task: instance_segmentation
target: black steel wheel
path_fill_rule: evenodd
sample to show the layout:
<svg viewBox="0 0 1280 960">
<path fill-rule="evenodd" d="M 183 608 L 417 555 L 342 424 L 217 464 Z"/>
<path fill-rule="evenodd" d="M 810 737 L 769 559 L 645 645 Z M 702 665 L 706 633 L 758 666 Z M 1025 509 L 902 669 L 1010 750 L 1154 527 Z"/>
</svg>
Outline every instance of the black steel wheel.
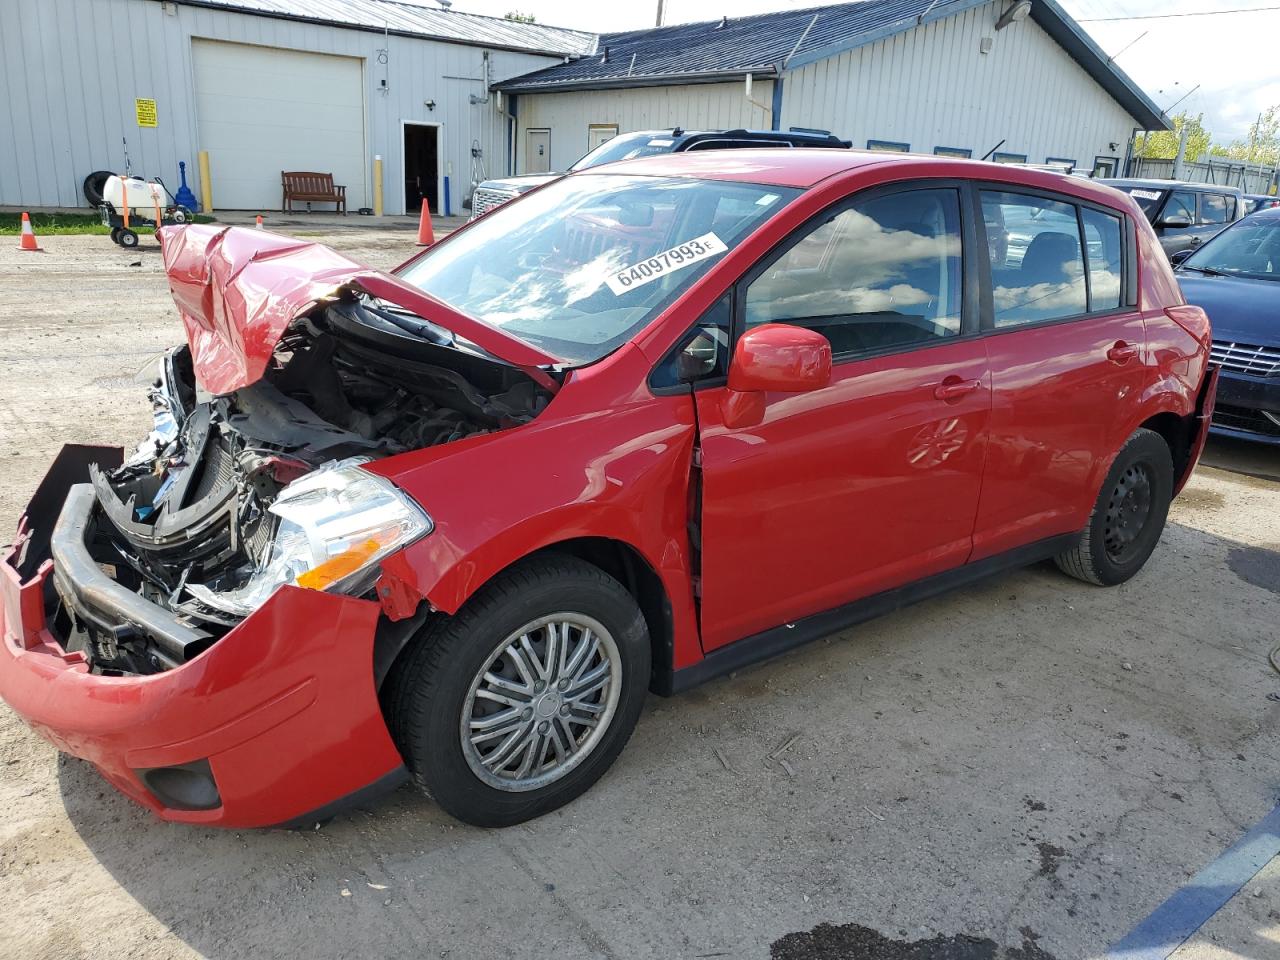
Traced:
<svg viewBox="0 0 1280 960">
<path fill-rule="evenodd" d="M 133 249 L 139 245 L 139 235 L 131 229 L 127 228 L 120 228 L 119 231 L 117 241 L 122 247 Z"/>
<path fill-rule="evenodd" d="M 1129 439 L 1117 455 L 1103 483 L 1088 523 L 1076 546 L 1055 558 L 1059 568 L 1073 577 L 1093 584 L 1109 586 L 1125 582 L 1143 567 L 1158 543 L 1164 527 L 1173 491 L 1173 466 L 1169 446 L 1163 437 L 1151 430 L 1139 429 Z"/>
</svg>

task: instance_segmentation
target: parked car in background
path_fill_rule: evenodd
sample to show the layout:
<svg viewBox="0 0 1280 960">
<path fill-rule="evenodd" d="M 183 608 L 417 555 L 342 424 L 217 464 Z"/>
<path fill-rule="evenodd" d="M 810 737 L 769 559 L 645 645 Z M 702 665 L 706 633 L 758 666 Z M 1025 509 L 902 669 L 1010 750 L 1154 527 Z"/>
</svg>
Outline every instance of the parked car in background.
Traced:
<svg viewBox="0 0 1280 960">
<path fill-rule="evenodd" d="M 1213 325 L 1213 360 L 1221 366 L 1217 403 L 1212 424 L 1215 433 L 1280 445 L 1280 209 L 1272 208 L 1254 214 L 1224 230 L 1197 250 L 1175 255 L 1177 277 L 1187 301 L 1205 309 Z"/>
<path fill-rule="evenodd" d="M 591 787 L 623 751 L 649 691 L 672 694 L 890 610 L 1006 569 L 1053 557 L 1066 574 L 1103 587 L 1129 581 L 1146 563 L 1202 448 L 1214 395 L 1206 313 L 1185 302 L 1153 232 L 1132 200 L 1088 180 L 976 162 L 846 151 L 778 149 L 652 157 L 572 174 L 459 230 L 388 275 L 321 247 L 251 229 L 192 226 L 161 231 L 164 261 L 189 343 L 169 354 L 154 387 L 155 431 L 134 451 L 71 444 L 56 457 L 0 563 L 0 696 L 63 751 L 92 760 L 112 784 L 163 818 L 225 828 L 314 821 L 409 775 L 449 813 L 477 825 L 511 825 L 558 808 Z M 1029 237 L 1016 255 L 999 235 L 1012 221 Z"/>
<path fill-rule="evenodd" d="M 1262 210 L 1276 207 L 1280 207 L 1280 197 L 1269 195 L 1243 194 L 1243 208 L 1246 215 Z"/>
<path fill-rule="evenodd" d="M 1245 215 L 1243 195 L 1238 188 L 1201 183 L 1153 179 L 1105 179 L 1099 181 L 1127 193 L 1134 198 L 1153 226 L 1162 247 L 1170 258 L 1179 251 L 1196 248 L 1226 226 Z"/>
<path fill-rule="evenodd" d="M 607 163 L 669 153 L 718 149 L 810 147 L 848 149 L 852 146 L 850 141 L 840 139 L 828 131 L 794 127 L 787 131 L 737 129 L 733 130 L 690 131 L 675 129 L 633 132 L 612 137 L 585 155 L 570 167 L 568 172 L 577 172 Z M 471 219 L 476 218 L 505 202 L 564 175 L 560 173 L 544 173 L 485 180 L 473 192 Z"/>
</svg>

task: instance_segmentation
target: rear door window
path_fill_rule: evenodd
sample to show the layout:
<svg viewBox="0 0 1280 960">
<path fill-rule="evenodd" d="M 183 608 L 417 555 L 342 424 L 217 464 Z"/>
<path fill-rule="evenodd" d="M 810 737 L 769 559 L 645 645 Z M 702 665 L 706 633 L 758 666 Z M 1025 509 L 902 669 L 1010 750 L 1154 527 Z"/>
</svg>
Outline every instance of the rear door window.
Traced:
<svg viewBox="0 0 1280 960">
<path fill-rule="evenodd" d="M 999 328 L 1068 317 L 1088 312 L 1084 259 L 1080 244 L 1080 230 L 1074 204 L 1024 194 L 984 191 L 980 194 L 991 266 L 994 325 Z"/>
<path fill-rule="evenodd" d="M 1196 196 L 1193 192 L 1185 191 L 1173 191 L 1169 197 L 1162 214 L 1162 219 L 1181 217 L 1185 218 L 1192 223 L 1196 223 Z"/>
<path fill-rule="evenodd" d="M 1203 193 L 1200 197 L 1200 224 L 1221 224 L 1227 222 L 1227 197 L 1220 194 Z"/>
<path fill-rule="evenodd" d="M 1118 309 L 1122 302 L 1122 291 L 1123 237 L 1120 218 L 1091 208 L 1081 208 L 1081 216 L 1085 239 L 1088 268 L 1090 311 Z"/>
</svg>

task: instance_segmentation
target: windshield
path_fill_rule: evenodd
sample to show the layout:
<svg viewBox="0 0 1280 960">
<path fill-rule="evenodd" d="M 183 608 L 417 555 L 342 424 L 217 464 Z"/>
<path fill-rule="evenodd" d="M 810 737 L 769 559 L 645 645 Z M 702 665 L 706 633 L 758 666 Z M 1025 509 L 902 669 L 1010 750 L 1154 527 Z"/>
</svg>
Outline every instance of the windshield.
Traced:
<svg viewBox="0 0 1280 960">
<path fill-rule="evenodd" d="M 1274 281 L 1280 279 L 1280 218 L 1264 216 L 1254 219 L 1244 220 L 1226 230 L 1204 245 L 1182 263 L 1182 268 L 1209 272 L 1236 275 Z"/>
<path fill-rule="evenodd" d="M 671 152 L 676 142 L 675 137 L 664 133 L 647 133 L 643 132 L 626 134 L 613 137 L 585 155 L 569 168 L 571 172 L 582 170 L 607 163 Z"/>
<path fill-rule="evenodd" d="M 1138 204 L 1144 214 L 1150 221 L 1155 214 L 1165 193 L 1164 191 L 1140 187 L 1118 187 L 1124 192 L 1128 193 Z"/>
<path fill-rule="evenodd" d="M 595 362 L 628 341 L 742 239 L 800 192 L 794 189 L 723 181 L 590 174 L 567 177 L 493 211 L 401 272 L 402 278 L 457 309 L 574 365 Z"/>
</svg>

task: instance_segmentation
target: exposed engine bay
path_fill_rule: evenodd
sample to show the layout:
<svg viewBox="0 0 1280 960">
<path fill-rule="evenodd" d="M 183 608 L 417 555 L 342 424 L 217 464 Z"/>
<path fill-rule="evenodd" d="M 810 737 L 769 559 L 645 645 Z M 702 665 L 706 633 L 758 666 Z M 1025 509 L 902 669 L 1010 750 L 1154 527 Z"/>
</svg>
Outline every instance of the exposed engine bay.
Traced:
<svg viewBox="0 0 1280 960">
<path fill-rule="evenodd" d="M 535 419 L 551 396 L 524 372 L 458 340 L 452 333 L 384 303 L 351 293 L 293 322 L 277 345 L 264 377 L 231 393 L 213 397 L 200 390 L 187 346 L 167 353 L 151 392 L 156 428 L 116 470 L 89 470 L 98 506 L 90 541 L 95 560 L 122 584 L 208 634 L 211 643 L 244 618 L 244 603 L 231 599 L 270 563 L 282 519 L 271 509 L 288 485 L 335 464 L 374 459 L 515 427 Z M 85 647 L 95 668 L 145 674 L 171 665 L 148 649 L 145 637 L 106 636 L 81 622 Z"/>
</svg>

